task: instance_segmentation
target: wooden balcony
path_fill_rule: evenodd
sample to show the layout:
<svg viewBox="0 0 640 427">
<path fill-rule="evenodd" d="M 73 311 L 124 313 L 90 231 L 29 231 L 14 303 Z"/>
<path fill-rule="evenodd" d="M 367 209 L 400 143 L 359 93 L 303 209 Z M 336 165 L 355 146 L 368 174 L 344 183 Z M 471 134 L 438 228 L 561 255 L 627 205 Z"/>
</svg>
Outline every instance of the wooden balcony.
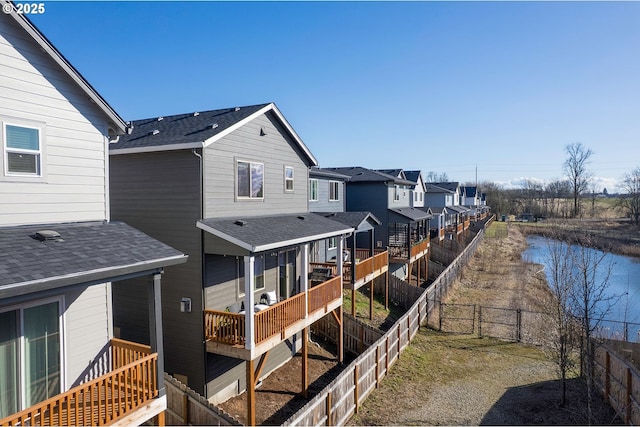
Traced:
<svg viewBox="0 0 640 427">
<path fill-rule="evenodd" d="M 464 230 L 467 230 L 470 226 L 470 219 L 466 218 L 468 219 L 464 220 L 463 227 Z"/>
<path fill-rule="evenodd" d="M 106 360 L 111 372 L 88 381 L 54 397 L 39 403 L 27 409 L 0 420 L 0 425 L 15 426 L 59 426 L 129 424 L 140 424 L 166 409 L 166 398 L 158 399 L 157 378 L 157 353 L 151 353 L 150 347 L 117 339 L 112 339 L 106 355 L 101 361 Z M 148 404 L 157 399 L 160 403 L 150 410 Z M 138 412 L 145 412 L 143 417 L 136 416 Z"/>
<path fill-rule="evenodd" d="M 408 262 L 412 263 L 426 255 L 428 251 L 430 243 L 430 239 L 428 237 L 418 242 L 413 244 L 411 248 L 411 256 Z"/>
<path fill-rule="evenodd" d="M 374 251 L 374 256 L 370 256 L 370 250 L 366 249 L 356 249 L 354 263 L 348 262 L 343 265 L 343 283 L 345 289 L 357 289 L 379 276 L 387 272 L 389 263 L 389 251 L 378 249 Z M 328 268 L 332 269 L 332 274 L 337 276 L 337 267 L 335 263 L 311 263 L 311 268 Z M 355 268 L 355 283 L 352 279 L 352 268 Z"/>
<path fill-rule="evenodd" d="M 214 353 L 247 360 L 252 360 L 316 321 L 331 311 L 342 305 L 342 279 L 338 276 L 312 287 L 305 293 L 298 294 L 258 312 L 254 313 L 254 343 L 247 343 L 245 326 L 247 314 L 241 314 L 212 310 L 204 310 L 205 334 L 207 351 Z"/>
<path fill-rule="evenodd" d="M 456 232 L 457 234 L 461 234 L 464 230 L 464 224 L 457 224 L 456 228 Z"/>
</svg>

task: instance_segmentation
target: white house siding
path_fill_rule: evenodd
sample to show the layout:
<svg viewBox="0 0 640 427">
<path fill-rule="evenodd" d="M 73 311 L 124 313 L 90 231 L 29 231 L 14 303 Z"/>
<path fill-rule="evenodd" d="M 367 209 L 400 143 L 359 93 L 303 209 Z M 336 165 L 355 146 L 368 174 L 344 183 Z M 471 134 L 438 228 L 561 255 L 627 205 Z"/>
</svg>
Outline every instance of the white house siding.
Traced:
<svg viewBox="0 0 640 427">
<path fill-rule="evenodd" d="M 390 183 L 388 186 L 388 204 L 389 208 L 397 208 L 410 207 L 411 203 L 412 192 L 410 188 L 406 185 L 398 185 L 399 196 L 399 200 L 395 200 L 394 196 L 395 192 L 394 185 Z"/>
<path fill-rule="evenodd" d="M 2 15 L 0 19 L 0 155 L 0 225 L 9 225 L 68 221 L 103 220 L 108 217 L 107 207 L 105 169 L 106 162 L 105 155 L 107 128 L 106 120 L 98 108 L 90 103 L 87 97 L 36 43 L 8 16 Z M 2 126 L 4 122 L 20 125 L 37 126 L 41 128 L 42 158 L 42 177 L 24 177 L 6 176 L 4 169 L 4 139 Z"/>
<path fill-rule="evenodd" d="M 268 113 L 257 118 L 212 144 L 204 150 L 205 188 L 205 217 L 223 217 L 236 215 L 249 216 L 303 212 L 307 211 L 308 195 L 308 166 L 280 126 Z M 264 164 L 264 198 L 248 200 L 244 199 L 236 200 L 236 160 L 252 161 Z M 284 191 L 284 166 L 294 166 L 294 192 Z M 261 127 L 266 135 L 260 136 Z"/>
<path fill-rule="evenodd" d="M 66 369 L 66 384 L 67 388 L 77 385 L 85 378 L 86 370 L 101 353 L 110 339 L 109 333 L 112 320 L 110 314 L 110 284 L 106 283 L 72 290 L 65 294 L 65 339 L 67 352 Z"/>
</svg>

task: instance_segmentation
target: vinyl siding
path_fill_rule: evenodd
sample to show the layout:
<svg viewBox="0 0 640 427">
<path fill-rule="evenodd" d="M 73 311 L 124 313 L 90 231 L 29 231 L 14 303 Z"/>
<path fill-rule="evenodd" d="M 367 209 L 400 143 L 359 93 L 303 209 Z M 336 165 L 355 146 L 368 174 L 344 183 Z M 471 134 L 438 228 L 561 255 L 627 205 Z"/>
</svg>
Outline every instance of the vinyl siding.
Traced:
<svg viewBox="0 0 640 427">
<path fill-rule="evenodd" d="M 390 189 L 383 183 L 370 183 L 354 184 L 348 183 L 346 190 L 347 211 L 367 211 L 372 213 L 382 224 L 376 225 L 374 233 L 376 242 L 381 241 L 383 248 L 388 246 L 388 240 L 389 212 L 388 214 L 389 193 Z"/>
<path fill-rule="evenodd" d="M 339 196 L 337 201 L 329 201 L 329 184 L 331 180 L 325 178 L 315 177 L 318 181 L 318 201 L 309 201 L 309 210 L 312 212 L 343 212 L 345 208 L 345 183 L 341 181 L 336 181 L 339 183 L 338 188 L 338 192 Z"/>
<path fill-rule="evenodd" d="M 190 256 L 187 263 L 174 266 L 162 274 L 162 307 L 166 372 L 187 375 L 190 387 L 199 392 L 204 391 L 204 366 L 201 234 L 195 223 L 200 218 L 199 160 L 189 149 L 180 151 L 110 156 L 110 177 L 112 220 L 121 220 Z M 146 293 L 148 278 L 138 280 L 122 281 L 113 287 L 115 327 L 121 327 L 123 339 L 137 327 L 141 336 L 148 327 Z M 180 301 L 184 296 L 192 299 L 192 313 L 180 313 Z M 123 305 L 125 300 L 129 300 L 129 306 Z"/>
<path fill-rule="evenodd" d="M 85 371 L 99 355 L 111 338 L 109 332 L 112 319 L 109 310 L 110 305 L 109 301 L 110 295 L 109 289 L 111 285 L 107 283 L 72 290 L 65 294 L 65 322 L 66 326 L 65 335 L 67 352 L 66 369 L 67 388 L 79 384 L 83 379 Z"/>
<path fill-rule="evenodd" d="M 287 213 L 306 212 L 308 204 L 308 167 L 302 155 L 271 114 L 268 113 L 257 118 L 207 147 L 204 151 L 206 201 L 205 202 L 205 216 L 209 218 L 213 217 L 269 215 Z M 264 198 L 247 200 L 236 198 L 236 160 L 264 163 Z M 294 170 L 294 189 L 291 193 L 284 190 L 284 166 L 292 166 Z M 260 128 L 264 130 L 265 136 L 260 136 Z"/>
<path fill-rule="evenodd" d="M 90 103 L 86 95 L 29 37 L 26 33 L 7 17 L 0 18 L 0 158 L 0 225 L 7 225 L 108 219 L 105 168 L 106 161 L 107 125 L 106 118 L 96 106 Z M 4 170 L 4 123 L 36 127 L 40 129 L 42 156 L 42 177 L 27 177 L 7 176 Z"/>
</svg>

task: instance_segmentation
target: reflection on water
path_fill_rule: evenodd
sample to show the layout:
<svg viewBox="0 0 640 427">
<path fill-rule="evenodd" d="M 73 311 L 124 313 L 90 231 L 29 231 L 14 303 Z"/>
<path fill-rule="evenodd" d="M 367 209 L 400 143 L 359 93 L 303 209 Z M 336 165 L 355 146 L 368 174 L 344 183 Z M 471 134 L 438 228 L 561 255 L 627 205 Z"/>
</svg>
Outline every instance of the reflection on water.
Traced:
<svg viewBox="0 0 640 427">
<path fill-rule="evenodd" d="M 623 322 L 640 323 L 640 258 L 623 256 L 609 253 L 601 265 L 603 271 L 612 263 L 612 273 L 609 279 L 610 284 L 608 289 L 609 295 L 618 297 L 617 302 L 606 317 L 609 321 L 603 323 L 604 332 L 609 336 L 616 337 L 623 334 L 624 326 Z M 549 244 L 554 240 L 538 236 L 531 236 L 526 239 L 530 247 L 522 253 L 522 259 L 529 262 L 539 263 L 545 266 L 545 271 L 550 272 L 546 265 L 549 258 Z M 628 332 L 630 341 L 640 341 L 640 325 L 630 325 Z M 586 249 L 601 254 L 604 252 L 593 249 Z M 606 273 L 601 271 L 600 278 L 602 279 Z"/>
</svg>

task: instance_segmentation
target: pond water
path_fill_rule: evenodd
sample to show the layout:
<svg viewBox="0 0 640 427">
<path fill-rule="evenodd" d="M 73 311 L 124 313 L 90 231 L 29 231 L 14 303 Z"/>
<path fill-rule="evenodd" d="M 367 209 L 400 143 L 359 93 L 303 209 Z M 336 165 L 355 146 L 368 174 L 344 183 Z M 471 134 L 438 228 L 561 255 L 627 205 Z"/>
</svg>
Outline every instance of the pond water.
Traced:
<svg viewBox="0 0 640 427">
<path fill-rule="evenodd" d="M 600 277 L 602 279 L 606 273 L 604 271 L 611 263 L 612 271 L 609 281 L 608 294 L 619 298 L 606 317 L 607 321 L 602 324 L 605 334 L 616 338 L 622 336 L 625 326 L 623 322 L 628 322 L 628 336 L 630 341 L 640 342 L 640 258 L 630 257 L 607 253 L 603 263 L 601 264 L 602 270 Z M 531 236 L 526 239 L 530 247 L 522 253 L 522 259 L 526 261 L 544 265 L 547 273 L 551 270 L 547 267 L 549 256 L 549 244 L 554 240 L 538 236 Z M 602 255 L 604 252 L 593 249 L 587 249 Z"/>
</svg>

